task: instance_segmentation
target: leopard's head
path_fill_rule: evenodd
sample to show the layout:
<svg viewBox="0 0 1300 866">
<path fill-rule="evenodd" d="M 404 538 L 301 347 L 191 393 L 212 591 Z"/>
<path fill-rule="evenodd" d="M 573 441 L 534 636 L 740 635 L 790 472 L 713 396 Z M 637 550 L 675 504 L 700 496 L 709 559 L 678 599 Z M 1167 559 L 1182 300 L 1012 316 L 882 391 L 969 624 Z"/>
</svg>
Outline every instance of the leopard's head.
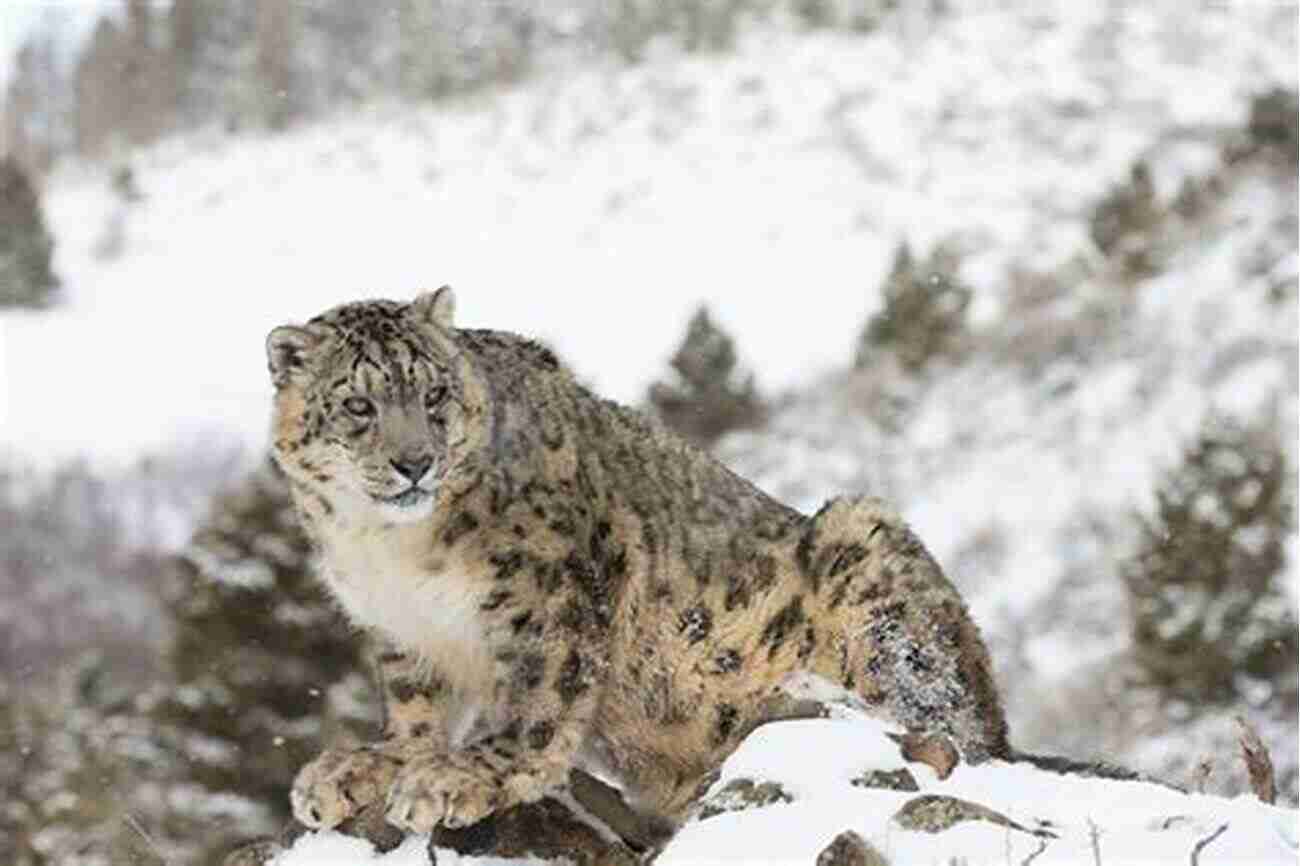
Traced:
<svg viewBox="0 0 1300 866">
<path fill-rule="evenodd" d="M 467 410 L 464 378 L 453 338 L 454 295 L 448 286 L 406 304 L 382 300 L 345 304 L 313 318 L 303 326 L 286 325 L 272 330 L 266 341 L 269 369 L 276 390 L 272 432 L 274 457 L 300 492 L 307 490 L 326 512 L 339 510 L 392 522 L 417 521 L 430 513 L 456 447 L 467 439 L 473 412 Z"/>
</svg>

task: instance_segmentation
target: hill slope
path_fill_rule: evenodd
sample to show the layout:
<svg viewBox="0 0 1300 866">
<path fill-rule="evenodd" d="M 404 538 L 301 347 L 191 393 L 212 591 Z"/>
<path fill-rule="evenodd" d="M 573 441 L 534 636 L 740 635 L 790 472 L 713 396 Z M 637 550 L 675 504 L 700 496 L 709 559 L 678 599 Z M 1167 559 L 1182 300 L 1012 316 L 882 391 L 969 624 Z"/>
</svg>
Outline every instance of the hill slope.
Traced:
<svg viewBox="0 0 1300 866">
<path fill-rule="evenodd" d="M 261 344 L 268 328 L 364 293 L 404 298 L 433 283 L 457 284 L 464 323 L 541 335 L 604 394 L 635 402 L 659 372 L 695 303 L 707 299 L 776 405 L 768 428 L 722 441 L 718 453 L 742 474 L 803 509 L 839 492 L 864 490 L 894 498 L 967 595 L 995 651 L 1018 746 L 1105 756 L 1179 778 L 1206 755 L 1219 757 L 1213 790 L 1231 793 L 1243 785 L 1224 745 L 1234 710 L 1257 716 L 1291 797 L 1296 790 L 1295 700 L 1271 691 L 1204 715 L 1132 688 L 1126 602 L 1118 577 L 1159 478 L 1210 411 L 1276 426 L 1294 468 L 1297 409 L 1295 156 L 1250 149 L 1251 98 L 1276 86 L 1295 87 L 1295 10 L 1252 3 L 1188 13 L 1174 1 L 1116 13 L 1066 2 L 1019 8 L 967 3 L 923 36 L 896 19 L 870 35 L 751 31 L 731 56 L 685 57 L 666 52 L 635 68 L 585 68 L 436 109 L 386 105 L 279 136 L 202 134 L 164 143 L 132 159 L 142 202 L 117 201 L 99 168 L 69 166 L 45 193 L 68 303 L 56 313 L 1 315 L 6 387 L 0 399 L 0 452 L 15 460 L 120 462 L 167 449 L 206 450 L 208 439 L 262 449 L 268 393 Z M 846 368 L 897 243 L 925 251 L 943 241 L 956 251 L 956 276 L 974 291 L 963 353 L 913 375 L 882 355 L 855 372 Z M 1137 192 L 1136 161 L 1146 166 L 1153 216 L 1109 252 L 1093 219 L 1113 189 Z M 1237 819 L 1235 801 L 1215 801 L 1174 835 L 1133 842 L 1132 856 L 1186 856 L 1194 835 L 1222 820 L 1266 833 L 1267 809 Z M 680 839 L 682 858 L 719 853 L 707 821 Z M 998 791 L 1015 785 L 1046 802 L 1052 792 L 1009 771 L 1008 784 L 977 777 Z M 1079 854 L 1086 809 L 1060 814 Z M 1295 537 L 1290 538 L 1284 584 L 1296 598 Z M 789 835 L 800 859 L 829 840 Z M 828 796 L 802 808 L 836 817 Z M 1098 788 L 1087 803 L 1121 796 Z"/>
</svg>

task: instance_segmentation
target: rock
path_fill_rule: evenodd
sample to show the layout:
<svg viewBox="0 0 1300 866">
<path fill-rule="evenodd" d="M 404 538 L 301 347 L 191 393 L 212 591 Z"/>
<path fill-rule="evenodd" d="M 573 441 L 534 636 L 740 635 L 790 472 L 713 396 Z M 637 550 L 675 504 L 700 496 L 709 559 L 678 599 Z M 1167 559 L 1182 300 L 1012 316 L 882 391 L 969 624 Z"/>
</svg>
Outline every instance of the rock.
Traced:
<svg viewBox="0 0 1300 866">
<path fill-rule="evenodd" d="M 308 830 L 305 826 L 291 819 L 275 837 L 265 836 L 246 842 L 231 850 L 221 862 L 222 866 L 264 866 L 277 855 L 291 848 L 295 840 Z"/>
<path fill-rule="evenodd" d="M 904 829 L 930 833 L 940 833 L 964 821 L 984 821 L 1040 837 L 1056 838 L 1054 834 L 1045 829 L 1030 829 L 989 808 L 973 802 L 945 795 L 923 795 L 910 800 L 893 816 L 893 820 Z"/>
<path fill-rule="evenodd" d="M 517 806 L 489 817 L 470 827 L 454 830 L 439 827 L 430 835 L 429 862 L 437 864 L 435 848 L 448 848 L 462 855 L 513 858 L 563 859 L 578 866 L 638 866 L 640 859 L 626 846 L 603 838 L 596 830 L 578 818 L 562 803 L 549 798 L 536 803 Z"/>
<path fill-rule="evenodd" d="M 907 734 L 888 734 L 890 738 L 900 745 L 901 752 L 905 760 L 924 763 L 932 767 L 940 779 L 947 779 L 959 761 L 959 753 L 948 738 L 939 734 L 930 734 L 907 733 Z"/>
<path fill-rule="evenodd" d="M 905 767 L 894 771 L 870 770 L 851 780 L 852 785 L 858 787 L 912 792 L 919 791 L 919 786 L 910 772 Z"/>
<path fill-rule="evenodd" d="M 886 858 L 854 831 L 844 830 L 818 855 L 815 866 L 890 866 Z"/>
<path fill-rule="evenodd" d="M 793 797 L 782 788 L 779 783 L 767 781 L 759 783 L 747 778 L 739 778 L 730 782 L 704 802 L 699 812 L 699 820 L 704 820 L 724 813 L 764 807 L 776 803 L 786 803 L 793 802 Z"/>
<path fill-rule="evenodd" d="M 265 866 L 271 859 L 285 850 L 283 846 L 275 839 L 260 839 L 243 844 L 229 852 L 222 861 L 222 866 Z"/>
</svg>

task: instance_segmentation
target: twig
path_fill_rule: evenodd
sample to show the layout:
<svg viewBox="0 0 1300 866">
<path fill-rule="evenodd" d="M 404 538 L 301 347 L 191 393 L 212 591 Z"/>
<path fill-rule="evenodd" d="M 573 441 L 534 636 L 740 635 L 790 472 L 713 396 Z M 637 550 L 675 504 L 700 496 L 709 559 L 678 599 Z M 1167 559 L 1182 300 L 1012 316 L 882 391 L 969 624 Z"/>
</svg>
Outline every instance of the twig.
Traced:
<svg viewBox="0 0 1300 866">
<path fill-rule="evenodd" d="M 1090 843 L 1093 855 L 1094 866 L 1101 866 L 1101 857 L 1099 841 L 1101 832 L 1095 823 L 1089 818 L 1087 821 L 1089 829 L 1089 833 Z"/>
<path fill-rule="evenodd" d="M 1202 850 L 1216 839 L 1228 829 L 1228 823 L 1224 823 L 1211 835 L 1197 842 L 1192 851 L 1190 857 L 1191 866 L 1199 866 L 1199 856 Z"/>
<path fill-rule="evenodd" d="M 1214 759 L 1210 756 L 1206 756 L 1197 763 L 1194 768 L 1192 778 L 1192 790 L 1196 793 L 1201 794 L 1205 793 L 1208 781 L 1213 772 L 1214 764 Z"/>
<path fill-rule="evenodd" d="M 1040 843 L 1038 848 L 1030 854 L 1021 862 L 1021 866 L 1028 866 L 1039 856 L 1044 853 L 1048 846 L 1048 839 L 1040 837 Z"/>
<path fill-rule="evenodd" d="M 1276 792 L 1273 766 L 1268 748 L 1263 742 L 1255 728 L 1243 716 L 1236 716 L 1239 742 L 1248 772 L 1252 790 L 1258 799 L 1267 804 L 1275 804 Z"/>
<path fill-rule="evenodd" d="M 123 820 L 134 832 L 140 836 L 159 861 L 166 866 L 167 860 L 154 840 L 132 813 L 128 811 L 124 815 Z"/>
</svg>

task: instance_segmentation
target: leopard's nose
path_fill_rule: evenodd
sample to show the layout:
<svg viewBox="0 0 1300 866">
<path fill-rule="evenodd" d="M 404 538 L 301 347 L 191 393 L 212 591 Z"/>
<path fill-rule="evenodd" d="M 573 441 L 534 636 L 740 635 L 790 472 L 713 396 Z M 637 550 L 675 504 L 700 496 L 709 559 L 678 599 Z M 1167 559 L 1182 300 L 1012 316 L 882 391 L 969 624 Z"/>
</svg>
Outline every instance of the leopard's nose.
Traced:
<svg viewBox="0 0 1300 866">
<path fill-rule="evenodd" d="M 415 457 L 404 457 L 400 459 L 390 459 L 390 465 L 401 475 L 413 483 L 418 483 L 428 471 L 433 462 L 433 457 L 426 455 Z"/>
</svg>

